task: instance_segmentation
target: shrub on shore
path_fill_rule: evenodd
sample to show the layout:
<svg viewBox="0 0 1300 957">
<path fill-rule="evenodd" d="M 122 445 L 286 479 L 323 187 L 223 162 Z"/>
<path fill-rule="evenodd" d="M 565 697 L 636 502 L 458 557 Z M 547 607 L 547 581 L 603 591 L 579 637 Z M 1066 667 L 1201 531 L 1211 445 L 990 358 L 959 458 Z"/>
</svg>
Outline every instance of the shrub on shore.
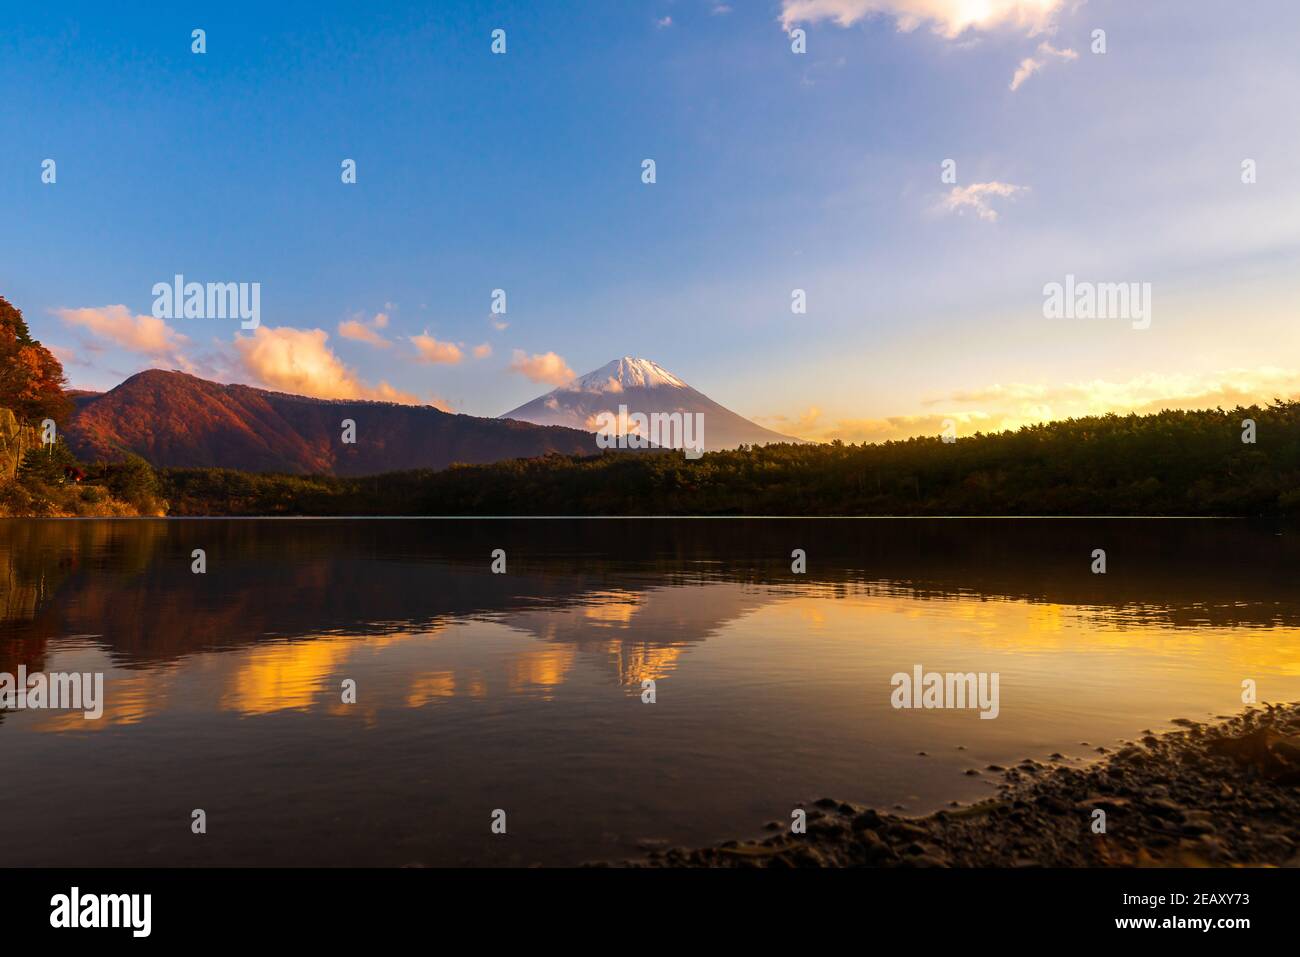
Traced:
<svg viewBox="0 0 1300 957">
<path fill-rule="evenodd" d="M 123 462 L 87 467 L 78 462 L 61 439 L 52 445 L 30 450 L 24 457 L 15 480 L 0 483 L 0 517 L 95 517 L 160 516 L 167 514 L 167 503 L 160 496 L 157 475 L 149 464 L 137 456 L 130 456 Z"/>
</svg>

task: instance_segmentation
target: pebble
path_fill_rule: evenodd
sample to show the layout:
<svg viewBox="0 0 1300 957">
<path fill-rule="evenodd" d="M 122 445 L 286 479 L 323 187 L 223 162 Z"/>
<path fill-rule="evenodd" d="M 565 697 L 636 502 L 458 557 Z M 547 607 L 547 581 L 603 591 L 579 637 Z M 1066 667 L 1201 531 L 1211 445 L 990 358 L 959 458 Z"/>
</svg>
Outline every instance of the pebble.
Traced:
<svg viewBox="0 0 1300 957">
<path fill-rule="evenodd" d="M 762 844 L 729 842 L 709 849 L 652 851 L 642 863 L 658 866 L 798 867 L 851 865 L 929 867 L 1105 867 L 1214 865 L 1251 866 L 1300 866 L 1300 789 L 1290 776 L 1300 774 L 1300 705 L 1278 705 L 1246 712 L 1217 725 L 1205 725 L 1200 733 L 1170 732 L 1158 738 L 1148 730 L 1144 749 L 1131 743 L 1092 766 L 1041 765 L 1029 758 L 1005 774 L 996 798 L 921 818 L 903 818 L 827 798 L 816 801 L 816 807 L 836 810 L 838 818 L 810 810 L 809 821 L 823 819 L 805 835 L 792 835 L 780 821 L 765 826 L 773 834 Z M 1097 808 L 1106 810 L 1113 823 L 1107 835 L 1092 834 L 1085 821 Z M 1193 727 L 1188 719 L 1174 719 L 1176 725 Z"/>
</svg>

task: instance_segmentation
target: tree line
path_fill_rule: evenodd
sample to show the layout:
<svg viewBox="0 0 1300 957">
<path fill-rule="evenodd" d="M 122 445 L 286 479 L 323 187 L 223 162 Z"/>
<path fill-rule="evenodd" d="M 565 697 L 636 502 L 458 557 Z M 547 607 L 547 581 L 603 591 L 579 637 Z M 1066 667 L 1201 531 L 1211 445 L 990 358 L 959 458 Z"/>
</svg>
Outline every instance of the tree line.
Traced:
<svg viewBox="0 0 1300 957">
<path fill-rule="evenodd" d="M 210 515 L 1197 515 L 1253 516 L 1300 513 L 1300 402 L 1277 402 L 1261 407 L 1085 417 L 960 438 L 950 443 L 931 436 L 876 444 L 779 444 L 708 453 L 691 461 L 678 452 L 607 452 L 594 456 L 558 455 L 355 478 L 247 473 L 221 469 L 160 469 L 160 493 L 171 503 L 171 514 Z M 1252 420 L 1254 436 L 1242 424 Z"/>
</svg>

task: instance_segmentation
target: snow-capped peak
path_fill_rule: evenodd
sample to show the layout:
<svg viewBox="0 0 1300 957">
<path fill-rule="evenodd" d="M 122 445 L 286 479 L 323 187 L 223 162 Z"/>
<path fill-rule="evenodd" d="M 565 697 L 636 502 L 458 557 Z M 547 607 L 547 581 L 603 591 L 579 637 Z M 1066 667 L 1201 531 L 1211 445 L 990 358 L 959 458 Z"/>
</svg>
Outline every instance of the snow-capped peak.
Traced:
<svg viewBox="0 0 1300 957">
<path fill-rule="evenodd" d="M 651 360 L 626 356 L 611 362 L 592 372 L 582 376 L 565 386 L 563 391 L 595 392 L 608 392 L 617 393 L 629 388 L 655 388 L 660 387 L 687 388 L 686 383 Z"/>
</svg>

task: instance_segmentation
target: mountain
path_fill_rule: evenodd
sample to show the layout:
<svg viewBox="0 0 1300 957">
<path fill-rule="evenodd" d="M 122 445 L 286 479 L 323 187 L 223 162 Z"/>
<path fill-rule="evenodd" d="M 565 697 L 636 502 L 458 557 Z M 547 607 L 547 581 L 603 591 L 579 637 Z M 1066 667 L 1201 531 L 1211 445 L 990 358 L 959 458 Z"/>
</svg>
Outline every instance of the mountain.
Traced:
<svg viewBox="0 0 1300 957">
<path fill-rule="evenodd" d="M 479 464 L 551 453 L 589 454 L 597 451 L 593 436 L 587 432 L 447 413 L 431 407 L 356 400 L 324 400 L 273 392 L 243 385 L 223 385 L 176 371 L 151 370 L 137 374 L 106 393 L 79 392 L 64 435 L 71 449 L 82 461 L 114 460 L 132 451 L 157 466 L 218 467 L 260 472 L 323 473 L 352 476 L 416 468 L 442 468 L 455 463 Z M 356 444 L 342 444 L 343 419 L 355 421 Z"/>
<path fill-rule="evenodd" d="M 542 425 L 559 426 L 596 431 L 598 415 L 605 412 L 617 415 L 620 405 L 626 406 L 628 413 L 703 413 L 704 447 L 709 450 L 733 448 L 739 445 L 797 442 L 801 440 L 763 428 L 715 402 L 654 362 L 646 359 L 623 357 L 506 413 L 500 417 Z"/>
</svg>

